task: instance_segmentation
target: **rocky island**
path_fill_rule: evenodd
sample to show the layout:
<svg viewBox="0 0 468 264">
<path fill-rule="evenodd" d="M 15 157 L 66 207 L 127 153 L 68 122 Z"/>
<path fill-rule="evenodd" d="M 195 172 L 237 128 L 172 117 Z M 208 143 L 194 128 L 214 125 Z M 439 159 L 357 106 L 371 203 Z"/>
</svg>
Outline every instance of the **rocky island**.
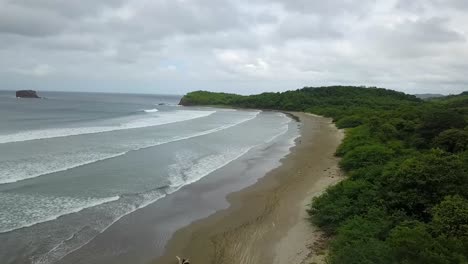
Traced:
<svg viewBox="0 0 468 264">
<path fill-rule="evenodd" d="M 16 91 L 16 97 L 19 98 L 40 98 L 37 94 L 37 92 L 33 90 L 20 90 Z"/>
</svg>

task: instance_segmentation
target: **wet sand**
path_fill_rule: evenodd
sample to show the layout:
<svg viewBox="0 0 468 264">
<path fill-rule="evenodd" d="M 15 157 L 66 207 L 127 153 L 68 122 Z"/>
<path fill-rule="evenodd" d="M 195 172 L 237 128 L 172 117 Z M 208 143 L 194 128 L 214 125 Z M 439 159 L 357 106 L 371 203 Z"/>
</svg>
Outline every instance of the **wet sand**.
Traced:
<svg viewBox="0 0 468 264">
<path fill-rule="evenodd" d="M 221 263 L 225 264 L 236 263 L 253 263 L 257 264 L 270 263 L 308 263 L 312 262 L 321 263 L 323 256 L 318 249 L 323 238 L 321 232 L 312 226 L 307 219 L 306 209 L 312 197 L 317 196 L 329 186 L 339 181 L 342 177 L 338 165 L 338 159 L 333 154 L 343 138 L 343 132 L 337 129 L 329 119 L 313 115 L 301 113 L 292 113 L 301 120 L 301 137 L 297 139 L 297 145 L 292 149 L 290 154 L 282 160 L 281 166 L 271 171 L 252 186 L 237 192 L 230 194 L 227 198 L 230 204 L 228 208 L 217 212 L 207 218 L 199 220 L 176 232 L 167 245 L 165 254 L 152 263 L 176 263 L 175 255 L 190 259 L 193 264 Z"/>
</svg>

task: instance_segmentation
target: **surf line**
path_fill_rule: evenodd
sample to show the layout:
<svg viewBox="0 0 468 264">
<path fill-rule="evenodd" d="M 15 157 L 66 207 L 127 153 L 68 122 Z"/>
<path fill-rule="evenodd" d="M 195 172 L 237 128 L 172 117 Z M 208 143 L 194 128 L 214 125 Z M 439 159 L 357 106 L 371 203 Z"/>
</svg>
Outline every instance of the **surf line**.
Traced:
<svg viewBox="0 0 468 264">
<path fill-rule="evenodd" d="M 167 141 L 159 142 L 145 146 L 140 147 L 132 149 L 122 152 L 114 154 L 94 160 L 83 162 L 60 169 L 56 169 L 54 170 L 41 173 L 34 174 L 19 178 L 14 178 L 0 179 L 0 185 L 5 184 L 13 183 L 34 178 L 50 174 L 68 170 L 98 162 L 114 158 L 128 154 L 129 152 L 136 151 L 148 148 L 170 143 L 189 139 L 218 132 L 241 124 L 251 120 L 257 117 L 260 112 L 254 112 L 256 113 L 252 116 L 244 119 L 239 122 L 227 125 L 222 126 L 193 134 L 188 136 L 182 136 L 173 138 Z"/>
</svg>

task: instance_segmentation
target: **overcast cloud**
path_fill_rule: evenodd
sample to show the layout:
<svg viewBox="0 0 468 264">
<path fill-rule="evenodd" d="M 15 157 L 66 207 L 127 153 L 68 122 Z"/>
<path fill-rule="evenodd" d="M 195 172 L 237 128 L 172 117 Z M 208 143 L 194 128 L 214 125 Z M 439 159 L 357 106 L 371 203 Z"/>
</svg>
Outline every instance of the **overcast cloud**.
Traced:
<svg viewBox="0 0 468 264">
<path fill-rule="evenodd" d="M 188 91 L 200 89 L 248 94 L 266 91 L 279 91 L 303 87 L 342 84 L 376 86 L 390 88 L 411 93 L 458 93 L 468 88 L 468 0 L 332 0 L 324 1 L 302 0 L 88 0 L 75 1 L 55 0 L 0 0 L 0 90 L 20 89 L 154 93 L 182 94 Z"/>
</svg>

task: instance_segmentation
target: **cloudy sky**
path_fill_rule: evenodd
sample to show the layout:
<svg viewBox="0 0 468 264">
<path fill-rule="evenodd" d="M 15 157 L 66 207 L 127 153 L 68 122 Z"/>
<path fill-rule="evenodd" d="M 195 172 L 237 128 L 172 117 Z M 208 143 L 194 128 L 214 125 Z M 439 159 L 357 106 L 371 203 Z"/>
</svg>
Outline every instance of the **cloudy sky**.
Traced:
<svg viewBox="0 0 468 264">
<path fill-rule="evenodd" d="M 188 91 L 198 89 L 235 92 L 247 94 L 269 91 L 279 91 L 309 86 L 344 84 L 386 87 L 411 93 L 458 93 L 468 89 L 468 0 L 460 0 L 202 0 L 0 0 L 0 90 L 10 90 L 26 88 L 41 90 L 87 91 L 183 94 Z"/>
</svg>

